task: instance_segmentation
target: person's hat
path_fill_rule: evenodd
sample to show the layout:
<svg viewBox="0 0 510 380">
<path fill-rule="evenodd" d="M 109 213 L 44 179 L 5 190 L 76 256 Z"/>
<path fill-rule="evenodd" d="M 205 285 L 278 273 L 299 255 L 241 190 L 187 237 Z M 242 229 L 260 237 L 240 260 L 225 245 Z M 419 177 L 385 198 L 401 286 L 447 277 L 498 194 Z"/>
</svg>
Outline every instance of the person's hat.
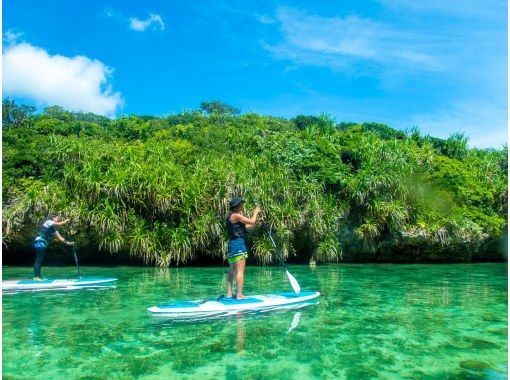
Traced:
<svg viewBox="0 0 510 380">
<path fill-rule="evenodd" d="M 229 204 L 230 208 L 230 209 L 234 208 L 240 204 L 245 202 L 244 201 L 241 197 L 233 197 Z"/>
</svg>

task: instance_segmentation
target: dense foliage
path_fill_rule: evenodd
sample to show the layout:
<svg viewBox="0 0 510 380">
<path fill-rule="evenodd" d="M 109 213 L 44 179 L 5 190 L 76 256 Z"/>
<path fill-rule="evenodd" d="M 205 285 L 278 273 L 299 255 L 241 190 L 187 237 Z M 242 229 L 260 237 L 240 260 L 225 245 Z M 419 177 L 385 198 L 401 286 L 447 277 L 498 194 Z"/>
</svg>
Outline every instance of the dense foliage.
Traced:
<svg viewBox="0 0 510 380">
<path fill-rule="evenodd" d="M 353 260 L 432 261 L 467 261 L 497 253 L 504 236 L 507 214 L 507 149 L 469 149 L 464 135 L 456 134 L 445 140 L 421 135 L 416 129 L 405 133 L 380 124 L 335 123 L 329 116 L 298 116 L 291 120 L 254 114 L 239 114 L 237 109 L 216 101 L 202 103 L 201 110 L 162 117 L 126 116 L 114 120 L 88 113 L 72 113 L 54 105 L 35 115 L 34 109 L 6 99 L 3 103 L 3 243 L 5 252 L 30 251 L 30 245 L 38 226 L 51 211 L 72 219 L 71 232 L 78 245 L 103 254 L 130 254 L 148 263 L 161 266 L 214 257 L 220 262 L 226 251 L 225 219 L 229 199 L 236 194 L 247 198 L 246 209 L 251 212 L 256 202 L 263 208 L 266 221 L 274 230 L 285 257 L 325 261 Z M 260 263 L 274 262 L 277 258 L 260 228 L 250 238 L 252 256 Z"/>
</svg>

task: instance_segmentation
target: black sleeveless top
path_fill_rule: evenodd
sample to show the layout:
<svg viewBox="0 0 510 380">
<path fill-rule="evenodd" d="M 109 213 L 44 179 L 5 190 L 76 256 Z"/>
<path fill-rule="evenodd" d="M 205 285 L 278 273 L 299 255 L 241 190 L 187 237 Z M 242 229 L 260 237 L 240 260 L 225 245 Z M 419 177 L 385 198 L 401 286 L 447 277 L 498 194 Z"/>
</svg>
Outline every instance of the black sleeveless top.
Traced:
<svg viewBox="0 0 510 380">
<path fill-rule="evenodd" d="M 239 222 L 234 223 L 230 220 L 232 213 L 231 213 L 227 216 L 226 221 L 226 223 L 228 235 L 229 240 L 233 240 L 239 238 L 247 239 L 246 238 L 247 230 L 245 225 L 243 223 Z"/>
</svg>

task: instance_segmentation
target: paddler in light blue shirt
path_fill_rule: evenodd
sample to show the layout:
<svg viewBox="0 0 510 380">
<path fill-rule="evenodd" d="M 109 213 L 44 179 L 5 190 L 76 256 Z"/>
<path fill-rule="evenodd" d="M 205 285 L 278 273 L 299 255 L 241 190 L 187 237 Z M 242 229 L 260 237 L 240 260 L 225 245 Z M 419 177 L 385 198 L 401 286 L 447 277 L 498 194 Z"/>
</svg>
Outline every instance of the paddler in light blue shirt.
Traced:
<svg viewBox="0 0 510 380">
<path fill-rule="evenodd" d="M 233 298 L 233 279 L 236 278 L 237 290 L 236 299 L 242 299 L 246 297 L 243 295 L 244 275 L 245 263 L 248 256 L 246 245 L 246 238 L 247 230 L 251 229 L 256 224 L 258 215 L 262 210 L 257 206 L 255 209 L 252 218 L 247 218 L 242 213 L 244 200 L 239 197 L 234 197 L 230 202 L 230 213 L 226 219 L 226 223 L 229 241 L 228 242 L 228 260 L 230 267 L 227 277 L 227 298 Z"/>
<path fill-rule="evenodd" d="M 52 214 L 49 219 L 45 221 L 40 229 L 38 234 L 34 241 L 33 245 L 36 251 L 36 257 L 34 267 L 34 280 L 43 280 L 41 276 L 41 269 L 42 263 L 46 254 L 46 250 L 50 241 L 54 238 L 68 245 L 73 245 L 75 242 L 68 241 L 63 238 L 55 228 L 66 224 L 70 221 L 68 219 L 61 221 L 60 217 L 56 214 Z"/>
</svg>

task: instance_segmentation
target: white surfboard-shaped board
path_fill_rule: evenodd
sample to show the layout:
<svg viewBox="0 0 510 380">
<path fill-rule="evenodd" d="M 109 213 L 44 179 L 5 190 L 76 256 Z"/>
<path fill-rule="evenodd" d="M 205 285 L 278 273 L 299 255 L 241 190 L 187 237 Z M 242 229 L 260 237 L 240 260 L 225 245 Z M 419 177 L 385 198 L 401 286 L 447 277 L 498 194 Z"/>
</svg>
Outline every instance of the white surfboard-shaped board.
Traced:
<svg viewBox="0 0 510 380">
<path fill-rule="evenodd" d="M 80 277 L 82 278 L 70 279 L 54 279 L 34 280 L 30 279 L 22 280 L 8 280 L 2 282 L 2 292 L 8 292 L 43 290 L 68 289 L 89 288 L 107 286 L 113 286 L 117 280 L 116 278 L 100 277 Z"/>
<path fill-rule="evenodd" d="M 241 300 L 230 298 L 207 299 L 203 300 L 174 302 L 175 303 L 163 303 L 147 309 L 153 315 L 157 315 L 179 319 L 188 319 L 226 316 L 245 311 L 259 311 L 263 312 L 282 309 L 298 308 L 306 305 L 306 303 L 320 296 L 320 292 L 307 291 L 303 291 L 297 294 L 293 292 L 285 292 L 273 294 L 258 295 L 248 296 Z"/>
</svg>

